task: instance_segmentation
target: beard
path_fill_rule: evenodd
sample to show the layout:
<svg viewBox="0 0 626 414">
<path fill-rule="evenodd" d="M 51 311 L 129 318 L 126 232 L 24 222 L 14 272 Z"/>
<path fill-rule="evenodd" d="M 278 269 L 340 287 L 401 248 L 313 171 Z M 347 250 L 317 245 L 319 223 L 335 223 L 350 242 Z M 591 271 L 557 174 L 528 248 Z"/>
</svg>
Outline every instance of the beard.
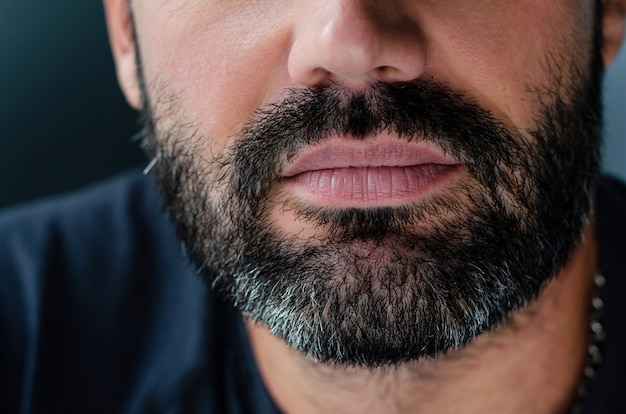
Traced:
<svg viewBox="0 0 626 414">
<path fill-rule="evenodd" d="M 242 314 L 263 325 L 288 345 L 321 362 L 372 368 L 432 357 L 464 345 L 487 330 L 502 324 L 511 314 L 535 299 L 546 283 L 562 269 L 577 246 L 591 207 L 599 169 L 602 62 L 597 52 L 589 65 L 566 64 L 569 80 L 562 79 L 563 60 L 553 59 L 551 85 L 536 92 L 542 109 L 532 130 L 509 128 L 467 96 L 438 82 L 422 80 L 394 84 L 376 83 L 357 93 L 332 84 L 314 89 L 289 89 L 281 100 L 258 109 L 225 153 L 208 160 L 201 157 L 210 138 L 200 136 L 192 122 L 165 122 L 161 119 L 182 119 L 181 112 L 165 94 L 156 98 L 170 106 L 151 106 L 143 79 L 145 132 L 143 147 L 157 162 L 152 170 L 176 228 L 200 274 L 229 299 Z M 444 191 L 400 207 L 338 208 L 310 204 L 281 192 L 280 183 L 284 167 L 306 148 L 322 143 L 330 134 L 366 140 L 382 132 L 396 134 L 399 140 L 428 140 L 468 170 L 465 178 Z M 292 214 L 299 222 L 315 230 L 309 238 L 286 232 L 272 219 L 281 213 Z"/>
</svg>

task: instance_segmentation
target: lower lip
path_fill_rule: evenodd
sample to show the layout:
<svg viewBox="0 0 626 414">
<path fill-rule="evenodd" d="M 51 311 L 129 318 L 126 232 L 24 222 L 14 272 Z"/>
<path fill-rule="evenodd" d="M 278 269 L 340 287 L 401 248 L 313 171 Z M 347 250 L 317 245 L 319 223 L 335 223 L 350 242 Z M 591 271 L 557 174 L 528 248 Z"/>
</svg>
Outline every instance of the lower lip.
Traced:
<svg viewBox="0 0 626 414">
<path fill-rule="evenodd" d="M 289 184 L 294 186 L 297 193 L 302 196 L 311 197 L 320 202 L 333 205 L 384 205 L 404 203 L 423 197 L 435 191 L 459 169 L 459 165 L 422 164 L 422 165 L 398 167 L 377 167 L 339 168 L 308 171 L 286 179 Z"/>
</svg>

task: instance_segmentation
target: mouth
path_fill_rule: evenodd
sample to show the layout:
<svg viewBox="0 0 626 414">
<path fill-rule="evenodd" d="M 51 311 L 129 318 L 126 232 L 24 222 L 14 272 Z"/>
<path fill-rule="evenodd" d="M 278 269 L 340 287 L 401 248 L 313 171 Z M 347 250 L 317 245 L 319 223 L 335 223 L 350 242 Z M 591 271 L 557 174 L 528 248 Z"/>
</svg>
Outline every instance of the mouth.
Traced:
<svg viewBox="0 0 626 414">
<path fill-rule="evenodd" d="M 389 137 L 363 141 L 340 139 L 329 139 L 322 144 L 299 156 L 287 167 L 283 174 L 284 189 L 298 197 L 313 203 L 336 207 L 358 207 L 362 208 L 400 205 L 419 201 L 443 189 L 458 177 L 463 169 L 462 165 L 447 156 L 441 148 L 423 141 L 415 142 L 408 142 Z"/>
</svg>

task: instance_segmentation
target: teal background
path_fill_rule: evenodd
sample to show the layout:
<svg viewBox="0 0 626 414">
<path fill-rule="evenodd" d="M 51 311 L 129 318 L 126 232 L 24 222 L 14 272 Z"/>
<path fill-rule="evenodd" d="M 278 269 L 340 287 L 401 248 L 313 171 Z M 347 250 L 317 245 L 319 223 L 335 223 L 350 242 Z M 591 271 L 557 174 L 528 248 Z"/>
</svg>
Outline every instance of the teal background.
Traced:
<svg viewBox="0 0 626 414">
<path fill-rule="evenodd" d="M 622 47 L 621 52 L 613 66 L 608 69 L 606 76 L 604 90 L 605 114 L 605 132 L 604 165 L 605 171 L 612 174 L 620 177 L 626 181 L 626 47 Z"/>
<path fill-rule="evenodd" d="M 131 137 L 139 130 L 136 113 L 126 104 L 117 84 L 110 52 L 101 2 L 97 0 L 0 0 L 0 207 L 76 188 L 144 162 L 138 146 L 130 142 Z"/>
</svg>

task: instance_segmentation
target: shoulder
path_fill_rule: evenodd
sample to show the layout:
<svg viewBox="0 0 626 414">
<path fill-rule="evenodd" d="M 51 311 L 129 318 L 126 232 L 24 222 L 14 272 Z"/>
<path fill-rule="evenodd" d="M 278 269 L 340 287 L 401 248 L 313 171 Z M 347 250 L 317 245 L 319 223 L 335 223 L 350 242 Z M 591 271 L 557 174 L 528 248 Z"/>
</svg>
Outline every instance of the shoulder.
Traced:
<svg viewBox="0 0 626 414">
<path fill-rule="evenodd" d="M 131 172 L 82 191 L 21 206 L 13 207 L 0 213 L 0 272 L 5 275 L 19 275 L 19 282 L 28 285 L 36 285 L 42 283 L 41 277 L 46 274 L 54 275 L 58 277 L 71 271 L 80 271 L 82 266 L 91 265 L 97 256 L 102 260 L 120 256 L 127 246 L 125 241 L 136 232 L 137 226 L 146 227 L 138 222 L 147 220 L 142 213 L 155 208 L 151 206 L 156 200 L 155 191 L 147 179 Z M 0 292 L 7 292 L 7 286 L 3 286 Z M 153 210 L 151 217 L 156 216 Z M 4 282 L 11 278 L 5 277 Z"/>
<path fill-rule="evenodd" d="M 78 232 L 77 236 L 88 234 L 95 229 L 112 231 L 119 230 L 118 226 L 108 227 L 107 224 L 126 222 L 133 216 L 155 203 L 158 199 L 156 190 L 148 178 L 133 171 L 85 189 L 65 195 L 11 208 L 0 212 L 0 243 L 17 242 L 22 240 L 43 242 L 65 231 L 72 230 Z"/>
<path fill-rule="evenodd" d="M 75 412 L 120 412 L 124 394 L 146 389 L 149 377 L 152 390 L 162 390 L 191 370 L 202 360 L 202 327 L 206 322 L 207 290 L 184 255 L 181 244 L 161 204 L 156 186 L 139 172 L 130 172 L 87 189 L 64 196 L 6 210 L 0 214 L 0 351 L 0 411 L 12 412 L 24 400 L 54 408 L 75 401 Z M 90 405 L 110 401 L 107 410 Z M 82 393 L 94 397 L 92 402 L 76 397 Z"/>
<path fill-rule="evenodd" d="M 147 266 L 150 250 L 168 250 L 157 244 L 174 243 L 176 239 L 164 214 L 160 212 L 157 192 L 150 180 L 137 172 L 130 172 L 78 192 L 11 208 L 0 213 L 0 325 L 13 334 L 25 329 L 34 334 L 45 320 L 61 310 L 64 306 L 79 305 L 81 300 L 108 300 L 121 289 L 130 289 L 137 277 L 129 278 L 131 270 Z"/>
<path fill-rule="evenodd" d="M 0 272 L 7 277 L 3 278 L 5 283 L 21 283 L 22 294 L 34 294 L 31 289 L 42 290 L 46 281 L 54 280 L 56 284 L 65 283 L 66 279 L 88 273 L 91 281 L 96 281 L 98 274 L 119 275 L 123 277 L 122 268 L 127 267 L 129 260 L 135 260 L 141 251 L 154 248 L 152 240 L 164 240 L 149 235 L 155 232 L 166 232 L 170 230 L 164 214 L 160 212 L 158 193 L 149 179 L 136 172 L 130 172 L 84 190 L 22 206 L 15 207 L 0 213 Z M 0 286 L 3 293 L 12 290 L 5 286 Z"/>
<path fill-rule="evenodd" d="M 139 171 L 132 171 L 86 189 L 69 194 L 6 210 L 0 213 L 0 268 L 5 273 L 18 273 L 25 277 L 36 274 L 85 270 L 87 265 L 93 273 L 96 262 L 101 261 L 102 271 L 115 264 L 106 261 L 115 258 L 118 263 L 132 258 L 128 256 L 131 251 L 135 253 L 148 249 L 158 248 L 155 243 L 175 240 L 173 232 L 161 205 L 156 187 L 149 177 L 144 177 Z"/>
</svg>

